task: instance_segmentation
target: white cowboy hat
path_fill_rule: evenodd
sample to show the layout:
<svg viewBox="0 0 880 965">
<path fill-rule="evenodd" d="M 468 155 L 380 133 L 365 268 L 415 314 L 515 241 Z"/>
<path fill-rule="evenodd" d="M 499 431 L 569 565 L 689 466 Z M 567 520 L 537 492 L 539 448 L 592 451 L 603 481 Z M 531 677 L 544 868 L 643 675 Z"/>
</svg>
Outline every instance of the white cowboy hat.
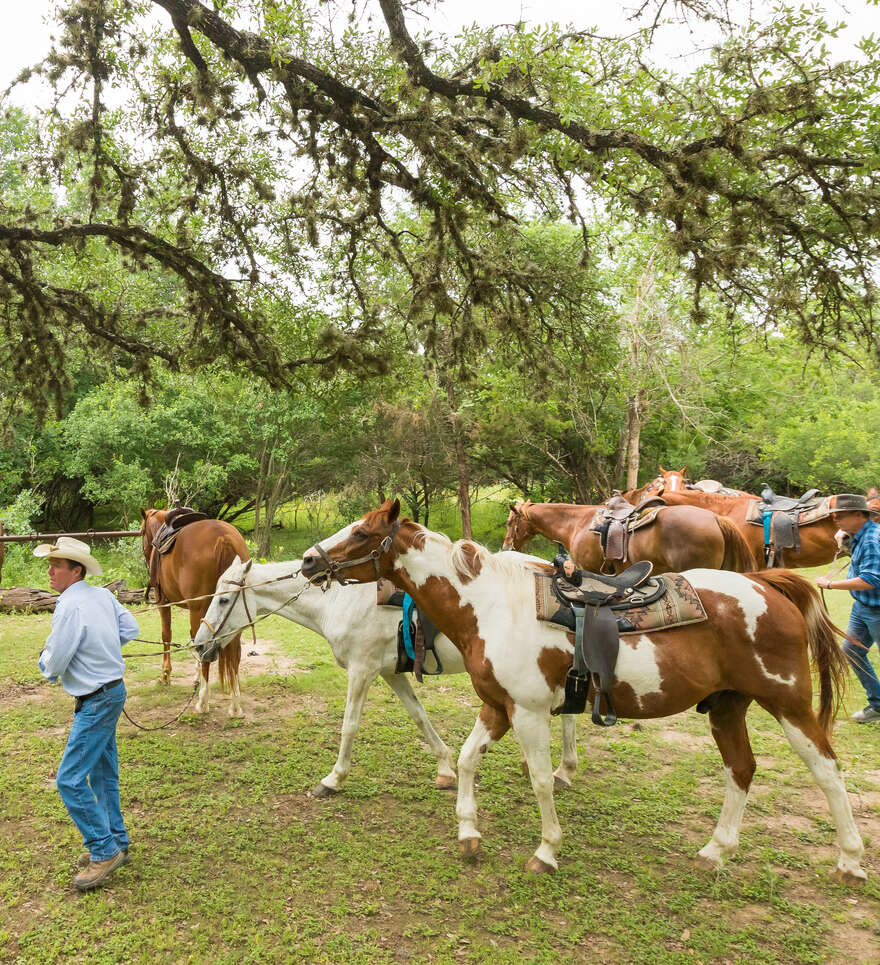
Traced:
<svg viewBox="0 0 880 965">
<path fill-rule="evenodd" d="M 33 551 L 33 555 L 39 557 L 50 557 L 68 559 L 81 564 L 85 567 L 86 573 L 97 576 L 102 574 L 102 567 L 92 555 L 88 544 L 73 537 L 65 536 L 60 536 L 54 544 L 45 543 L 38 545 Z"/>
</svg>

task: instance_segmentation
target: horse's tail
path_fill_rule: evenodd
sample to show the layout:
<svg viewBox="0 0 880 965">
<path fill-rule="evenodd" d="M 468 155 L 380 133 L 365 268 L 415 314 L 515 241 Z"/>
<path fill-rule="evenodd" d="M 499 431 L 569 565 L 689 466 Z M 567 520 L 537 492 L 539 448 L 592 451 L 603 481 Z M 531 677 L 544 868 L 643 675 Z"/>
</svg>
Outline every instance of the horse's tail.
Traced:
<svg viewBox="0 0 880 965">
<path fill-rule="evenodd" d="M 229 692 L 238 674 L 241 655 L 241 635 L 237 634 L 232 640 L 221 649 L 218 659 L 218 676 L 221 688 L 225 692 Z M 243 540 L 235 540 L 232 535 L 223 534 L 216 541 L 214 547 L 214 557 L 217 567 L 216 576 L 217 580 L 232 563 L 237 555 L 243 560 L 249 559 L 249 553 Z"/>
<path fill-rule="evenodd" d="M 802 614 L 806 622 L 810 658 L 818 673 L 820 684 L 820 699 L 818 719 L 826 734 L 830 735 L 832 724 L 843 698 L 848 677 L 848 664 L 844 654 L 837 642 L 837 637 L 846 637 L 845 633 L 832 622 L 816 587 L 806 579 L 788 570 L 766 570 L 758 574 L 752 574 L 753 578 L 765 583 L 792 601 Z"/>
<path fill-rule="evenodd" d="M 721 569 L 743 573 L 755 571 L 756 567 L 756 561 L 750 548 L 738 527 L 729 518 L 722 516 L 716 516 L 716 521 L 722 534 L 724 543 L 724 552 Z"/>
</svg>

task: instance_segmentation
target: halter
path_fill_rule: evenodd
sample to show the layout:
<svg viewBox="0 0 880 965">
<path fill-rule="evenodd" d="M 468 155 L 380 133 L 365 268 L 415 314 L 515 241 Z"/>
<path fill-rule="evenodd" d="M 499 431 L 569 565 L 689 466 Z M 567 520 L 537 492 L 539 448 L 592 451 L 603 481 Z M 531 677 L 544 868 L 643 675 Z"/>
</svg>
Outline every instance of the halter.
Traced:
<svg viewBox="0 0 880 965">
<path fill-rule="evenodd" d="M 522 510 L 514 513 L 515 517 L 511 526 L 511 541 L 512 545 L 510 549 L 515 552 L 517 543 L 519 536 L 519 527 L 521 523 L 527 531 L 531 529 L 530 522 Z M 527 540 L 530 536 L 523 535 L 523 540 Z M 531 537 L 535 535 L 532 529 Z"/>
<path fill-rule="evenodd" d="M 319 543 L 315 544 L 314 548 L 327 567 L 325 574 L 328 585 L 334 579 L 342 585 L 351 585 L 360 581 L 344 579 L 338 574 L 366 562 L 372 561 L 375 569 L 376 580 L 380 580 L 379 559 L 383 554 L 390 552 L 392 544 L 401 523 L 398 519 L 392 524 L 391 533 L 383 539 L 378 547 L 365 556 L 352 560 L 339 562 L 331 560 L 324 549 Z"/>
</svg>

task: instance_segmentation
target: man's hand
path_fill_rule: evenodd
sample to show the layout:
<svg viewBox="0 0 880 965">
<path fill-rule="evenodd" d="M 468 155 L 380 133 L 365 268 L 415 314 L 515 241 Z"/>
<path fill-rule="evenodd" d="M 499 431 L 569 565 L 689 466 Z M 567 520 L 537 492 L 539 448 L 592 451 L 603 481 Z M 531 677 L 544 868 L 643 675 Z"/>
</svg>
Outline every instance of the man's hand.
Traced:
<svg viewBox="0 0 880 965">
<path fill-rule="evenodd" d="M 576 568 L 573 560 L 569 559 L 564 562 L 563 567 L 563 571 L 568 578 L 572 577 L 574 575 Z"/>
</svg>

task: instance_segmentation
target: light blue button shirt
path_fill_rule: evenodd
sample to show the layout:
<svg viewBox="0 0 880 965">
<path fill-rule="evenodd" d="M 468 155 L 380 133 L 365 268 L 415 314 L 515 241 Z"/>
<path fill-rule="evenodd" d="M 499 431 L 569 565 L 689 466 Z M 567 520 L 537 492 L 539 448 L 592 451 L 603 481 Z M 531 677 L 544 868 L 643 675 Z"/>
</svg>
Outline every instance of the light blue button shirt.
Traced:
<svg viewBox="0 0 880 965">
<path fill-rule="evenodd" d="M 52 622 L 52 628 L 38 662 L 41 673 L 50 681 L 60 680 L 62 687 L 74 697 L 89 694 L 105 684 L 124 676 L 124 664 L 120 646 L 137 637 L 140 628 L 134 618 L 107 589 L 92 586 L 80 579 L 64 590 L 57 600 Z"/>
</svg>

